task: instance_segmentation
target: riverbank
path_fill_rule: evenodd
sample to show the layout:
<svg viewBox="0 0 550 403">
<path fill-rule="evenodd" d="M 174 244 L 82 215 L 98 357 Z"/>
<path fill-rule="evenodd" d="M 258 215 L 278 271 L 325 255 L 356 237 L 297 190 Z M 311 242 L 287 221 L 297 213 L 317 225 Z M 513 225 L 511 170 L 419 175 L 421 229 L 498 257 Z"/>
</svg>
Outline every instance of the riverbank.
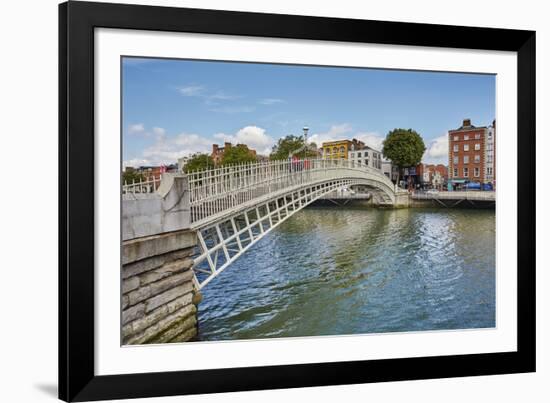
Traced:
<svg viewBox="0 0 550 403">
<path fill-rule="evenodd" d="M 375 204 L 372 200 L 358 199 L 319 199 L 313 202 L 310 206 L 315 207 L 342 207 L 346 206 L 351 207 L 359 207 L 389 209 L 416 208 L 441 208 L 446 209 L 450 208 L 463 209 L 495 209 L 495 201 L 460 200 L 441 200 L 437 199 L 419 200 L 410 197 L 408 206 L 402 205 L 395 207 L 383 205 L 382 206 Z"/>
</svg>

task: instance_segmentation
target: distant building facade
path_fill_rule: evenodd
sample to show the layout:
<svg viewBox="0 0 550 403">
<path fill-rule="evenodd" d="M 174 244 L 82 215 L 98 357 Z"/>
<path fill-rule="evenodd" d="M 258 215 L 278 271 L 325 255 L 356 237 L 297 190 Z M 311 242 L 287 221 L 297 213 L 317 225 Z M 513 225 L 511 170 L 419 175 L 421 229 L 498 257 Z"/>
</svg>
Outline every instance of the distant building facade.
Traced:
<svg viewBox="0 0 550 403">
<path fill-rule="evenodd" d="M 485 178 L 487 183 L 491 183 L 495 187 L 496 177 L 495 143 L 496 137 L 496 120 L 493 120 L 492 125 L 488 127 L 487 132 L 485 150 L 486 148 L 485 161 Z"/>
<path fill-rule="evenodd" d="M 179 172 L 183 173 L 186 166 L 190 159 L 190 157 L 186 156 L 184 157 L 178 158 L 178 164 L 177 162 L 178 168 L 178 172 Z"/>
<path fill-rule="evenodd" d="M 221 147 L 217 144 L 212 144 L 212 150 L 211 157 L 215 165 L 221 164 L 225 151 L 228 150 L 232 147 L 242 147 L 248 150 L 248 151 L 252 156 L 256 157 L 256 151 L 252 149 L 248 148 L 248 146 L 244 144 L 237 144 L 234 146 L 229 142 L 225 142 L 223 147 Z"/>
<path fill-rule="evenodd" d="M 364 142 L 355 139 L 351 140 L 345 139 L 336 141 L 324 142 L 322 145 L 322 159 L 343 159 L 347 160 L 349 157 L 349 152 L 353 150 L 364 148 L 365 146 Z"/>
<path fill-rule="evenodd" d="M 173 173 L 178 172 L 178 164 L 167 164 L 169 165 L 150 166 L 126 167 L 125 172 L 133 172 L 141 175 L 146 178 L 153 177 L 158 177 L 164 173 Z"/>
<path fill-rule="evenodd" d="M 361 164 L 380 170 L 382 170 L 382 153 L 368 146 L 364 146 L 360 148 L 351 147 L 353 148 L 348 153 L 348 159 L 354 162 Z"/>
<path fill-rule="evenodd" d="M 392 181 L 395 183 L 396 182 L 398 177 L 399 171 L 398 167 L 393 164 L 390 160 L 382 159 L 381 164 L 381 169 L 382 173 Z"/>
<path fill-rule="evenodd" d="M 426 164 L 420 163 L 416 168 L 416 170 L 420 185 L 424 188 L 430 188 L 443 190 L 443 188 L 446 184 L 448 177 L 448 169 L 445 165 L 441 164 Z"/>
<path fill-rule="evenodd" d="M 490 183 L 494 184 L 495 171 L 494 164 L 495 159 L 494 148 L 496 131 L 494 127 L 495 121 L 492 126 L 477 127 L 471 124 L 470 119 L 464 119 L 462 126 L 457 129 L 448 131 L 449 141 L 449 183 L 454 187 L 459 186 L 463 183 L 469 182 Z"/>
</svg>

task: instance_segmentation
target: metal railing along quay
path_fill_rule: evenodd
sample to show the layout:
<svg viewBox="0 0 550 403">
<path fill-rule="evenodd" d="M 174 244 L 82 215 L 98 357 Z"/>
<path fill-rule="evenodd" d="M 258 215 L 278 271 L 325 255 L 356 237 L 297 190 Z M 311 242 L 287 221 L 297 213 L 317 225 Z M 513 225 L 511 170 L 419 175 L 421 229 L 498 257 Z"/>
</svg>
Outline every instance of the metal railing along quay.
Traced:
<svg viewBox="0 0 550 403">
<path fill-rule="evenodd" d="M 412 198 L 418 200 L 461 200 L 484 201 L 495 201 L 496 197 L 494 191 L 480 191 L 473 190 L 469 191 L 439 191 L 417 192 L 412 193 Z"/>
</svg>

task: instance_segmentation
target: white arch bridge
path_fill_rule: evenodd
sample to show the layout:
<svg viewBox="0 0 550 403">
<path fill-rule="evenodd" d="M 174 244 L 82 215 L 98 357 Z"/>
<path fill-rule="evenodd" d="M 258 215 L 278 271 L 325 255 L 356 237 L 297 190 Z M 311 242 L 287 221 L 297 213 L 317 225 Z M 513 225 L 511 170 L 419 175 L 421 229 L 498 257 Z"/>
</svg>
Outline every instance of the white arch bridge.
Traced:
<svg viewBox="0 0 550 403">
<path fill-rule="evenodd" d="M 184 181 L 178 185 L 178 176 L 166 175 L 162 179 L 123 185 L 123 200 L 149 200 L 152 192 L 165 216 L 167 212 L 176 216 L 180 226 L 185 224 L 197 233 L 198 247 L 194 262 L 195 282 L 198 289 L 203 288 L 234 261 L 268 233 L 295 213 L 319 198 L 332 192 L 354 185 L 361 185 L 368 188 L 375 203 L 390 206 L 407 203 L 408 195 L 406 191 L 400 190 L 381 172 L 365 165 L 346 160 L 307 159 L 295 161 L 273 161 L 227 166 L 194 172 L 179 176 Z M 136 224 L 144 222 L 143 217 L 145 213 L 141 211 L 141 215 L 130 229 L 123 227 L 123 240 L 141 235 Z M 127 219 L 135 210 L 126 214 L 123 206 L 123 218 Z M 161 227 L 166 225 L 166 219 L 161 216 Z M 171 228 L 160 228 L 157 232 L 162 232 Z M 172 191 L 179 187 L 181 191 Z"/>
</svg>

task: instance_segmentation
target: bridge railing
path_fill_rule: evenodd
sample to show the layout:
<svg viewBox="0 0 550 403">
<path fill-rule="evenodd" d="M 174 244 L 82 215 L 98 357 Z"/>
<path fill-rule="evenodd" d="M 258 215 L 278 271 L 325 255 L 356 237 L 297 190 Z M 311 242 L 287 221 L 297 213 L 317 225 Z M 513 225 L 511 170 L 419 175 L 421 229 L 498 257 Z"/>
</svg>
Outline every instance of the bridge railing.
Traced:
<svg viewBox="0 0 550 403">
<path fill-rule="evenodd" d="M 191 222 L 199 221 L 257 198 L 296 186 L 326 179 L 339 178 L 342 169 L 351 169 L 359 171 L 383 183 L 390 189 L 394 189 L 394 185 L 382 172 L 357 162 L 346 160 L 311 159 L 303 160 L 280 160 L 224 166 L 212 169 L 193 172 L 187 174 L 189 186 L 192 218 Z"/>
<path fill-rule="evenodd" d="M 134 180 L 130 184 L 126 180 L 122 186 L 122 194 L 134 194 L 153 193 L 159 188 L 161 181 L 162 175 L 157 176 L 159 177 L 152 176 L 138 181 Z"/>
</svg>

